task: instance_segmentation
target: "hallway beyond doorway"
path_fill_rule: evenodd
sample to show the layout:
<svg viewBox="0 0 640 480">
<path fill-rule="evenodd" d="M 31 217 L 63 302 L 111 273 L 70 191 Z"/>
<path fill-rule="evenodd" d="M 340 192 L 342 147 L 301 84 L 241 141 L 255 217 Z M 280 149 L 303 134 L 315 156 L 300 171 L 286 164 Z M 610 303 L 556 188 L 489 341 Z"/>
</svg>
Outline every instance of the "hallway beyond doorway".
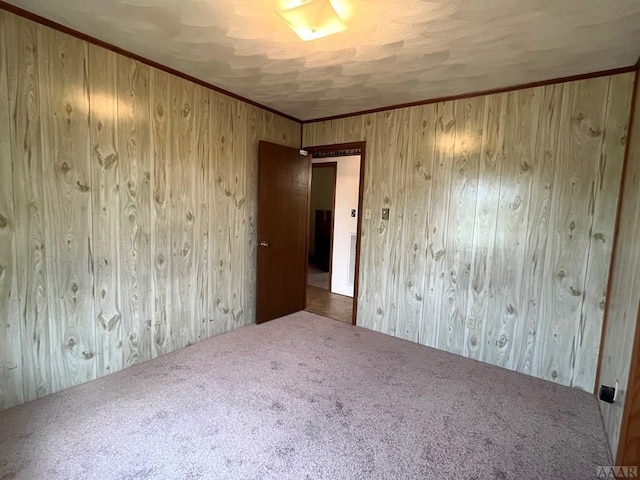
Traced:
<svg viewBox="0 0 640 480">
<path fill-rule="evenodd" d="M 307 302 L 306 311 L 318 314 L 339 321 L 350 324 L 352 323 L 353 303 L 353 298 L 337 294 L 333 294 L 327 289 L 320 288 L 310 284 L 307 287 Z"/>
</svg>

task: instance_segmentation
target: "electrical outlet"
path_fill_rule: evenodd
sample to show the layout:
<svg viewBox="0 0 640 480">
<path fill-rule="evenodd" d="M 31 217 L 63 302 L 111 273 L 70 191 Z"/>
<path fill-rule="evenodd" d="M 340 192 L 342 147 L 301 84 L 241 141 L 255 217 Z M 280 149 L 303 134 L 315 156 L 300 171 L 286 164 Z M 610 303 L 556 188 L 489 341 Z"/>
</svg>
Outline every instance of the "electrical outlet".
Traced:
<svg viewBox="0 0 640 480">
<path fill-rule="evenodd" d="M 354 218 L 356 217 L 356 209 L 351 209 L 351 217 Z"/>
<path fill-rule="evenodd" d="M 365 212 L 365 219 L 370 220 L 372 217 L 372 213 L 371 209 L 366 209 Z"/>
<path fill-rule="evenodd" d="M 382 211 L 382 220 L 389 220 L 389 208 L 383 208 Z"/>
<path fill-rule="evenodd" d="M 475 329 L 476 325 L 476 318 L 472 316 L 468 316 L 470 317 L 467 317 L 467 321 L 466 325 L 468 329 Z"/>
</svg>

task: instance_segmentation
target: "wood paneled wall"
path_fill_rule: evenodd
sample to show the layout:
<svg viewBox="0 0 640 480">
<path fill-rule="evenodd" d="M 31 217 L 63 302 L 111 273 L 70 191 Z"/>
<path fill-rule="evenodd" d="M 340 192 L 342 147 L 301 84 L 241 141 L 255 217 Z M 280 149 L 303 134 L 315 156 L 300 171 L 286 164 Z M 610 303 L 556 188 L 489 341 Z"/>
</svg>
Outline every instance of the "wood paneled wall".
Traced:
<svg viewBox="0 0 640 480">
<path fill-rule="evenodd" d="M 255 299 L 255 240 L 258 139 L 298 147 L 301 128 L 299 124 L 0 10 L 0 408 L 6 408 L 112 372 L 254 321 Z"/>
<path fill-rule="evenodd" d="M 367 152 L 363 209 L 373 211 L 371 220 L 363 219 L 357 325 L 592 392 L 595 378 L 632 87 L 633 74 L 624 74 L 307 124 L 302 128 L 305 147 L 366 140 Z M 391 219 L 381 220 L 381 208 L 391 208 Z"/>
<path fill-rule="evenodd" d="M 630 140 L 621 206 L 616 254 L 612 274 L 612 280 L 606 327 L 604 332 L 600 378 L 599 384 L 615 386 L 616 379 L 619 383 L 618 398 L 614 404 L 599 402 L 614 458 L 617 451 L 632 355 L 634 336 L 638 319 L 638 313 L 640 305 L 640 95 L 637 91 L 636 96 L 634 117 Z"/>
</svg>

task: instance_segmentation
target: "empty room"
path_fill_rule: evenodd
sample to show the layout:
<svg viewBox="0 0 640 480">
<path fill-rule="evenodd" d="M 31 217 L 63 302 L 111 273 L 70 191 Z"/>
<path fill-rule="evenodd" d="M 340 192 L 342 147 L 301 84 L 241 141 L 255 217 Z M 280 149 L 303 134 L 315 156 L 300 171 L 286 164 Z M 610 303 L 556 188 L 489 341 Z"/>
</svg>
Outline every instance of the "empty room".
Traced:
<svg viewBox="0 0 640 480">
<path fill-rule="evenodd" d="M 640 9 L 639 0 L 478 0 L 0 0 L 0 479 L 556 479 L 639 478 L 640 472 Z"/>
</svg>

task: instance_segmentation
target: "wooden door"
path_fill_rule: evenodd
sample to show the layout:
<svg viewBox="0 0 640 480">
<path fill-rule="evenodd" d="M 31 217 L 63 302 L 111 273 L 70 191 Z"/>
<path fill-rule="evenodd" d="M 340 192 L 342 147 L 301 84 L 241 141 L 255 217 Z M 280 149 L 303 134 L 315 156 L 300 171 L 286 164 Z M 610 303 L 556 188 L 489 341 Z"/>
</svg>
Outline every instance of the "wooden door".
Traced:
<svg viewBox="0 0 640 480">
<path fill-rule="evenodd" d="M 261 141 L 259 147 L 258 207 L 256 323 L 260 323 L 305 309 L 307 264 L 307 237 L 309 217 L 309 206 L 311 167 L 310 157 L 302 154 L 300 150 Z"/>
</svg>

